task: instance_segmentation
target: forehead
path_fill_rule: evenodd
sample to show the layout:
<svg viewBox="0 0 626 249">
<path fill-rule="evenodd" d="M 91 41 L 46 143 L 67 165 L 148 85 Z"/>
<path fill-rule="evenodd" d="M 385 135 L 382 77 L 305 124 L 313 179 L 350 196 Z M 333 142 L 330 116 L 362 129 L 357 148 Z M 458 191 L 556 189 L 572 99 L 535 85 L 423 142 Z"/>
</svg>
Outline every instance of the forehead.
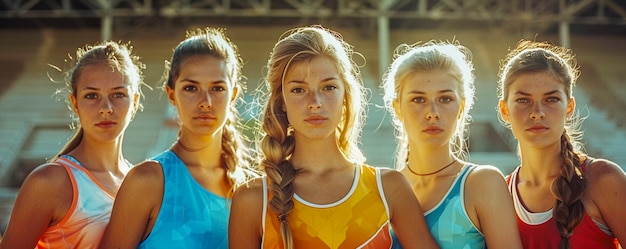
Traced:
<svg viewBox="0 0 626 249">
<path fill-rule="evenodd" d="M 509 85 L 509 93 L 516 93 L 521 92 L 529 94 L 542 94 L 555 91 L 558 91 L 565 94 L 565 86 L 560 79 L 553 73 L 546 71 L 542 72 L 530 72 L 521 74 L 512 81 Z"/>
<path fill-rule="evenodd" d="M 457 91 L 461 86 L 460 82 L 454 77 L 448 73 L 444 71 L 438 70 L 433 71 L 417 72 L 410 73 L 403 77 L 400 81 L 402 92 L 408 92 L 417 91 L 424 92 L 437 91 L 448 90 Z"/>
<path fill-rule="evenodd" d="M 223 77 L 227 77 L 227 66 L 223 59 L 208 55 L 195 55 L 187 58 L 181 61 L 179 72 L 179 75 L 204 76 Z"/>
<path fill-rule="evenodd" d="M 103 64 L 99 64 L 89 65 L 82 68 L 79 76 L 76 83 L 78 89 L 86 88 L 86 87 L 103 89 L 105 88 L 124 87 L 128 87 L 131 83 L 126 79 L 125 75 L 110 65 L 102 63 Z"/>
<path fill-rule="evenodd" d="M 286 72 L 285 77 L 285 82 L 296 80 L 300 81 L 315 80 L 315 78 L 320 78 L 324 79 L 331 78 L 338 78 L 338 71 L 335 65 L 334 61 L 324 56 L 316 56 L 309 59 L 298 61 L 292 62 Z"/>
</svg>

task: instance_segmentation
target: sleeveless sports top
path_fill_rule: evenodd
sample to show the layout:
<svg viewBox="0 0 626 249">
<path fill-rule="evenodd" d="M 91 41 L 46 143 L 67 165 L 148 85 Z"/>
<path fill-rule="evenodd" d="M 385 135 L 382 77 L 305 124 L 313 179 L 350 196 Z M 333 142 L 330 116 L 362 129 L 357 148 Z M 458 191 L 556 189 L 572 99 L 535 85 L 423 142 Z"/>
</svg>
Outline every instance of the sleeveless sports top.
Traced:
<svg viewBox="0 0 626 249">
<path fill-rule="evenodd" d="M 552 215 L 552 209 L 541 213 L 532 213 L 526 209 L 520 199 L 517 188 L 518 176 L 520 167 L 518 167 L 507 178 L 508 186 L 513 198 L 521 240 L 525 249 L 547 249 L 558 248 L 561 238 L 554 219 Z M 570 245 L 571 249 L 586 249 L 590 248 L 599 249 L 613 249 L 618 248 L 619 243 L 615 237 L 609 235 L 601 230 L 591 217 L 585 211 L 582 221 L 576 226 L 570 239 Z M 585 164 L 582 168 L 584 174 L 585 168 Z"/>
<path fill-rule="evenodd" d="M 228 222 L 230 211 L 230 199 L 219 196 L 208 191 L 198 183 L 189 172 L 185 165 L 174 152 L 168 150 L 153 158 L 162 165 L 164 180 L 164 192 L 161 206 L 155 223 L 151 232 L 145 240 L 141 242 L 138 248 L 228 248 L 227 238 Z"/>
<path fill-rule="evenodd" d="M 390 227 L 387 202 L 383 191 L 379 169 L 369 166 L 363 165 L 357 168 L 353 184 L 348 194 L 338 201 L 330 204 L 316 204 L 308 202 L 294 194 L 294 207 L 288 218 L 289 226 L 293 236 L 294 247 L 300 249 L 310 248 L 315 249 L 330 248 L 334 249 L 375 248 L 391 248 Z M 267 181 L 264 176 L 263 181 L 264 198 L 263 223 L 263 231 L 262 248 L 283 248 L 279 222 L 276 214 L 268 205 L 271 195 L 268 191 Z"/>
<path fill-rule="evenodd" d="M 441 249 L 454 249 L 459 248 L 463 249 L 486 248 L 485 239 L 481 232 L 477 230 L 467 213 L 464 204 L 464 189 L 467 176 L 477 165 L 466 165 L 461 171 L 455 179 L 445 195 L 434 207 L 424 213 L 425 219 L 432 235 Z M 393 233 L 394 249 L 402 248 L 397 241 L 397 237 Z"/>
<path fill-rule="evenodd" d="M 113 195 L 107 192 L 103 186 L 97 181 L 90 172 L 86 169 L 75 159 L 68 155 L 63 155 L 54 162 L 64 167 L 68 174 L 72 186 L 73 194 L 72 202 L 70 207 L 64 218 L 57 224 L 47 228 L 38 241 L 36 248 L 97 248 L 102 238 L 105 229 L 110 219 L 111 212 L 114 199 Z"/>
<path fill-rule="evenodd" d="M 475 165 L 466 165 L 461 171 L 446 194 L 437 205 L 424 213 L 425 218 L 432 235 L 442 249 L 465 248 L 486 248 L 484 236 L 476 228 L 469 217 L 465 208 L 464 201 L 464 195 L 465 183 L 470 172 L 477 166 Z"/>
</svg>

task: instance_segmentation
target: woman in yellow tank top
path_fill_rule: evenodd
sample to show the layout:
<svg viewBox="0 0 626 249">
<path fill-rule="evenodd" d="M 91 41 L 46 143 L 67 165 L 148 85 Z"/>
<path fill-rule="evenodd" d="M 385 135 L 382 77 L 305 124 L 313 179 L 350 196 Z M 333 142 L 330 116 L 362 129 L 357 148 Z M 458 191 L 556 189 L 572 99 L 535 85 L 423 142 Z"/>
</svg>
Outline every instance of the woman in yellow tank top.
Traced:
<svg viewBox="0 0 626 249">
<path fill-rule="evenodd" d="M 267 87 L 269 92 L 261 119 L 263 132 L 259 147 L 262 153 L 260 164 L 268 176 L 253 181 L 237 190 L 233 198 L 229 229 L 229 246 L 233 248 L 391 248 L 390 227 L 396 232 L 404 248 L 438 248 L 429 232 L 421 213 L 415 211 L 421 209 L 406 180 L 399 172 L 388 169 L 379 169 L 364 164 L 364 157 L 357 146 L 364 116 L 364 90 L 358 69 L 352 60 L 352 47 L 340 38 L 339 34 L 318 26 L 293 29 L 275 45 L 268 63 Z"/>
</svg>

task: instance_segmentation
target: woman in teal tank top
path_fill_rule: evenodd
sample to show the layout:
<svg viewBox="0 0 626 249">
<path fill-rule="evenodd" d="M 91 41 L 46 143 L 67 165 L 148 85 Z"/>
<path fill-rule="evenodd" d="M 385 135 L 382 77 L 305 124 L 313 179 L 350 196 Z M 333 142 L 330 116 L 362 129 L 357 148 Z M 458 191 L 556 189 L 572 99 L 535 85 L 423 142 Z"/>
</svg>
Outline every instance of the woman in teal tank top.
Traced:
<svg viewBox="0 0 626 249">
<path fill-rule="evenodd" d="M 252 172 L 248 170 L 248 153 L 244 145 L 242 135 L 236 130 L 239 120 L 235 104 L 242 90 L 241 60 L 235 47 L 220 29 L 207 28 L 188 32 L 187 38 L 176 47 L 170 63 L 166 64 L 167 68 L 165 88 L 170 103 L 177 109 L 180 126 L 178 139 L 169 149 L 153 159 L 141 163 L 132 169 L 123 183 L 114 206 L 111 221 L 102 244 L 102 248 L 228 248 L 228 219 L 230 211 L 230 199 L 235 188 L 244 182 Z"/>
<path fill-rule="evenodd" d="M 383 85 L 385 105 L 393 115 L 393 121 L 398 133 L 398 146 L 396 160 L 396 166 L 407 178 L 422 206 L 431 233 L 442 249 L 473 248 L 521 248 L 512 201 L 507 189 L 502 173 L 493 166 L 475 165 L 462 161 L 467 155 L 466 129 L 470 118 L 468 112 L 472 108 L 474 95 L 474 78 L 470 50 L 458 44 L 432 41 L 421 45 L 401 45 L 396 50 L 397 55 L 385 77 Z"/>
</svg>

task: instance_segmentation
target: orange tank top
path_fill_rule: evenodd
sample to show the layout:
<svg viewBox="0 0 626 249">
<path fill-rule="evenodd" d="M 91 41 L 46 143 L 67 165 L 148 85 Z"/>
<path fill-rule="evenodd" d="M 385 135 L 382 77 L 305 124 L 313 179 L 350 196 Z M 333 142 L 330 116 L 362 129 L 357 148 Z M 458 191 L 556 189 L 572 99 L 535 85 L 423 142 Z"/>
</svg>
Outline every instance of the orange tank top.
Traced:
<svg viewBox="0 0 626 249">
<path fill-rule="evenodd" d="M 294 247 L 300 249 L 313 248 L 317 249 L 324 248 L 342 249 L 367 248 L 391 248 L 390 225 L 388 207 L 382 186 L 379 170 L 370 166 L 363 165 L 357 168 L 353 184 L 348 194 L 335 203 L 321 205 L 308 202 L 294 194 L 294 207 L 288 218 L 289 224 L 293 237 Z M 268 191 L 266 178 L 263 178 L 264 199 L 264 210 L 263 221 L 264 227 L 262 243 L 262 248 L 283 248 L 279 222 L 276 214 L 268 205 L 271 195 Z"/>
<path fill-rule="evenodd" d="M 70 208 L 63 219 L 55 225 L 50 227 L 43 233 L 38 242 L 36 247 L 37 249 L 50 248 L 97 248 L 102 238 L 105 229 L 109 221 L 114 200 L 114 197 L 94 178 L 92 174 L 83 167 L 72 157 L 64 155 L 55 162 L 63 166 L 66 170 L 68 174 L 72 185 L 73 193 L 73 198 Z"/>
</svg>

